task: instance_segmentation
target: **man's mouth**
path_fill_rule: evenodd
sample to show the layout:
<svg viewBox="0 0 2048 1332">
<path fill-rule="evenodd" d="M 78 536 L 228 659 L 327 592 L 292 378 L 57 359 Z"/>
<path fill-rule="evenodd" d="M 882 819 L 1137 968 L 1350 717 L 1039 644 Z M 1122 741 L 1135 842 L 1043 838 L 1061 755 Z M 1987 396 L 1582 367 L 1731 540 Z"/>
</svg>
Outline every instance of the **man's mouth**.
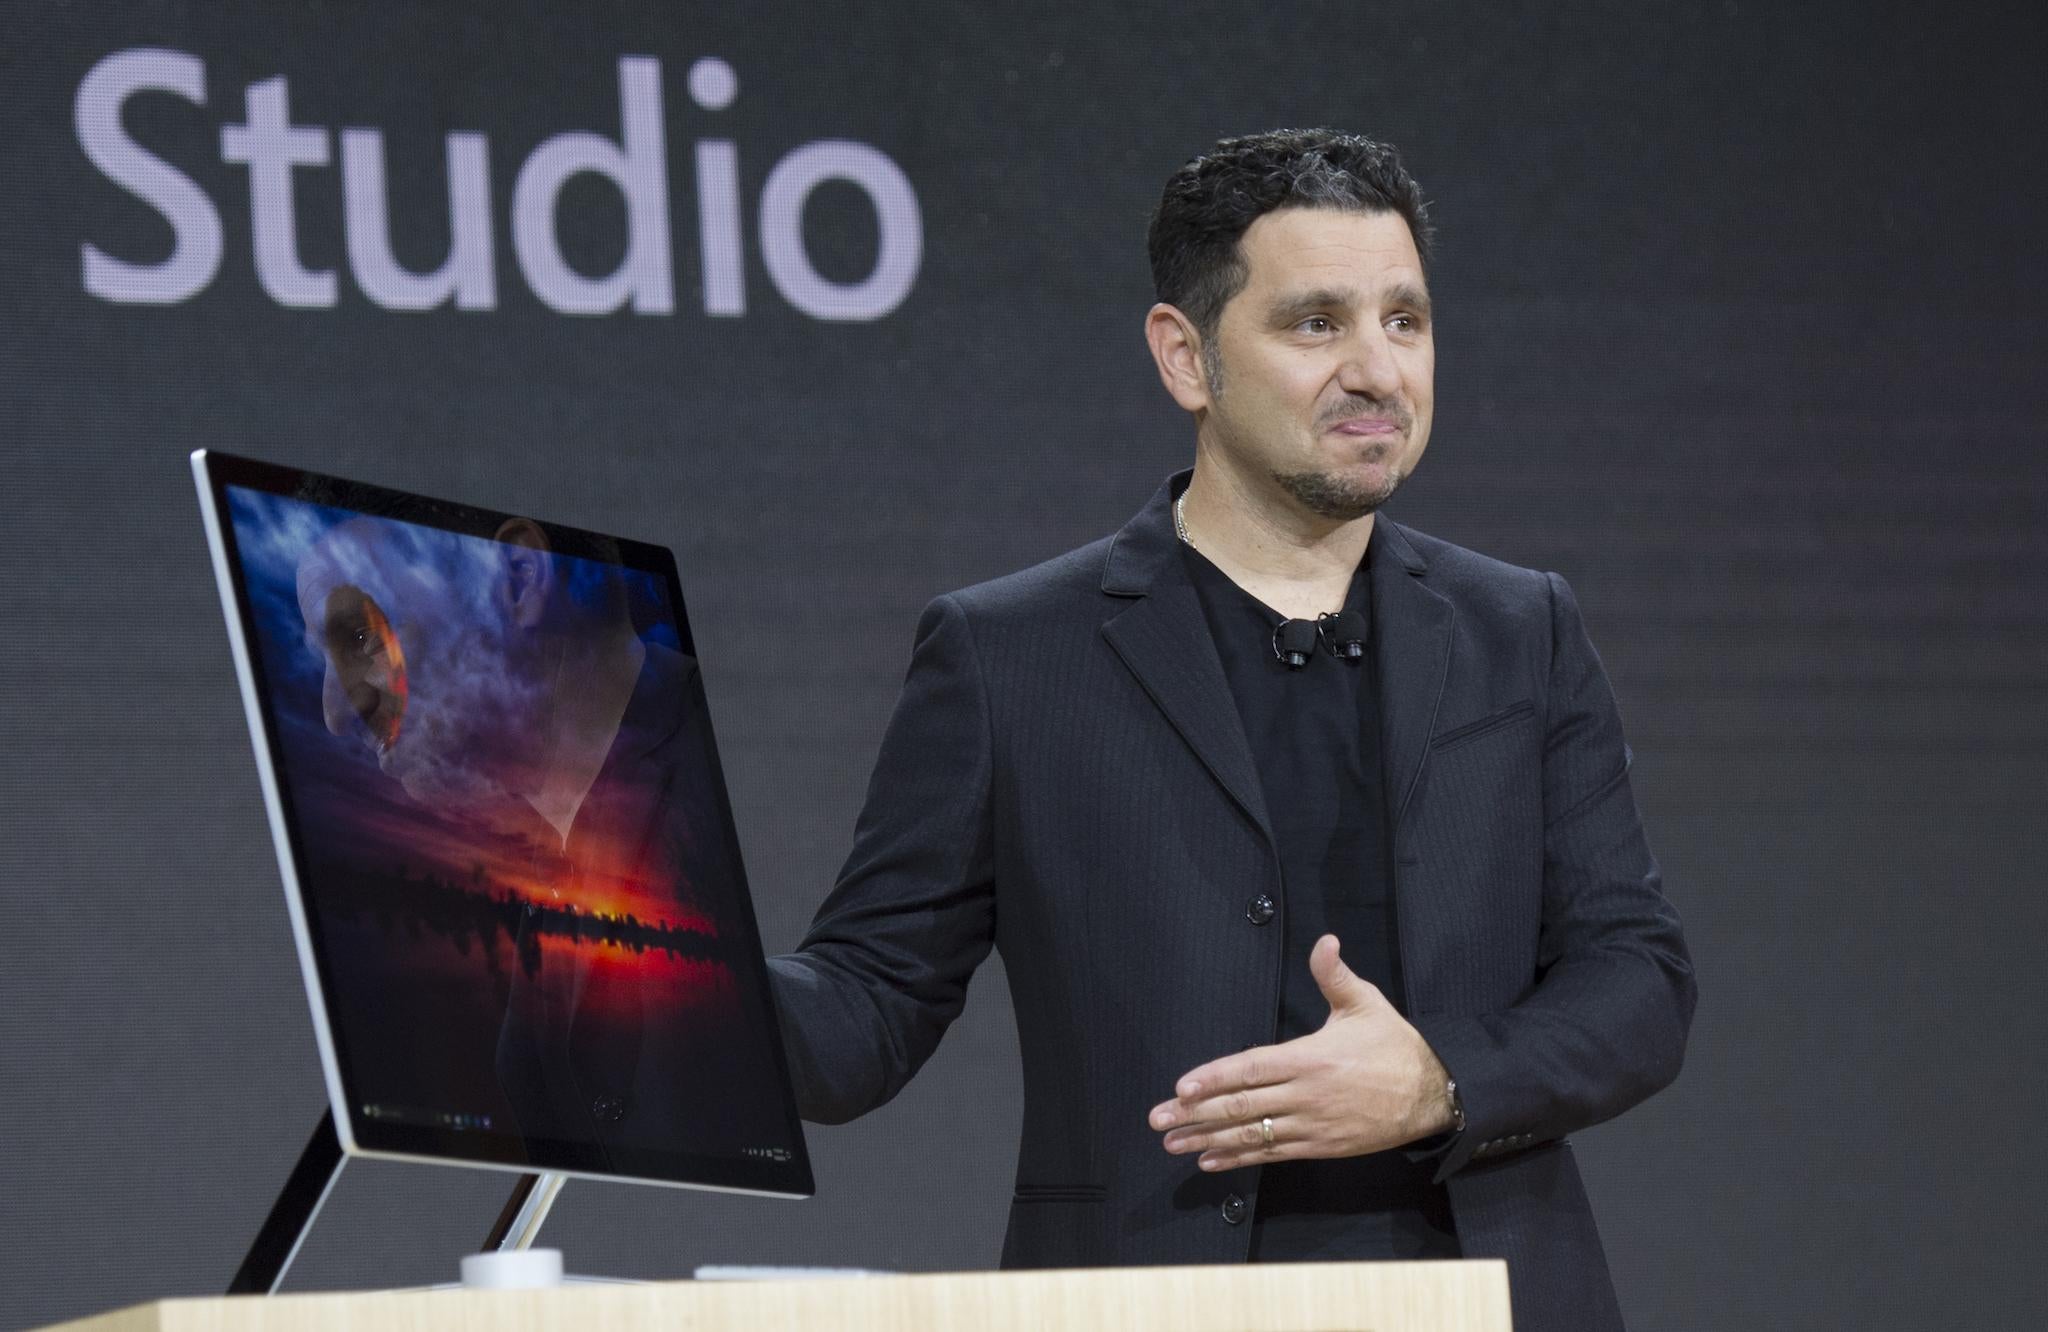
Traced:
<svg viewBox="0 0 2048 1332">
<path fill-rule="evenodd" d="M 381 708 L 363 719 L 373 749 L 381 760 L 391 751 L 399 737 L 402 725 L 402 714 L 391 715 Z"/>
<path fill-rule="evenodd" d="M 1397 421 L 1385 418 L 1367 417 L 1354 417 L 1339 422 L 1329 428 L 1335 433 L 1366 437 L 1388 435 L 1399 433 L 1401 426 Z"/>
</svg>

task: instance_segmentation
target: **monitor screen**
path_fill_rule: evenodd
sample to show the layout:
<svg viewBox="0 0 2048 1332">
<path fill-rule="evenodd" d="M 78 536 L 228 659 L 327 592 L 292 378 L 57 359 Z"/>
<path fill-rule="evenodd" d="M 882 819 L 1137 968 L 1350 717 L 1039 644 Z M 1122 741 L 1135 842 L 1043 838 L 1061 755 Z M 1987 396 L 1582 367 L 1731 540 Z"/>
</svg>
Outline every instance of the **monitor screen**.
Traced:
<svg viewBox="0 0 2048 1332">
<path fill-rule="evenodd" d="M 674 558 L 661 548 L 213 453 L 194 458 L 312 1003 L 337 1129 L 352 1152 L 776 1193 L 809 1194 L 812 1182 Z"/>
</svg>

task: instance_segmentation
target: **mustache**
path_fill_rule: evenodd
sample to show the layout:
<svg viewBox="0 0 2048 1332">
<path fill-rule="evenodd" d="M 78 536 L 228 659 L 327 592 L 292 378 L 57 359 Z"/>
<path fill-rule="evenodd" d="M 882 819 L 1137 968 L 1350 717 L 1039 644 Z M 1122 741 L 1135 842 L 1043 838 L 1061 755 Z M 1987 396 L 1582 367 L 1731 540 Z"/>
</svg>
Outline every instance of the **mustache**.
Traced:
<svg viewBox="0 0 2048 1332">
<path fill-rule="evenodd" d="M 1318 429 L 1327 429 L 1352 420 L 1374 420 L 1392 424 L 1405 433 L 1412 425 L 1412 413 L 1400 402 L 1384 402 L 1376 399 L 1353 397 L 1322 415 L 1317 422 Z"/>
</svg>

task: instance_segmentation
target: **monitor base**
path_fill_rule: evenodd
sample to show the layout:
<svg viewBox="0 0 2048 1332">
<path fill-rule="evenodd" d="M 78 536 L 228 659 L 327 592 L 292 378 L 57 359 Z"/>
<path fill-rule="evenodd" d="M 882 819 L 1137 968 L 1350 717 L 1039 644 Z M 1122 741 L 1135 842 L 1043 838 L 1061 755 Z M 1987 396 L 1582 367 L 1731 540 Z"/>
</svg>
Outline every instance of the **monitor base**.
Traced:
<svg viewBox="0 0 2048 1332">
<path fill-rule="evenodd" d="M 225 1293 L 230 1294 L 271 1294 L 277 1290 L 346 1163 L 330 1109 L 323 1114 Z M 566 1179 L 561 1174 L 521 1174 L 481 1248 L 485 1252 L 524 1250 L 532 1244 Z"/>
</svg>

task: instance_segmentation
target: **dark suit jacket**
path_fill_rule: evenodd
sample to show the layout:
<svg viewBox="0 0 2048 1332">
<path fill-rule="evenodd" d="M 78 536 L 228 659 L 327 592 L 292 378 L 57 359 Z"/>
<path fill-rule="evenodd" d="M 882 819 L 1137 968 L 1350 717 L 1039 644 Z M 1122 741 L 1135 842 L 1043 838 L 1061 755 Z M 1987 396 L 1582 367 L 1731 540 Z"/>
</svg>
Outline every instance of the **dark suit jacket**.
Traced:
<svg viewBox="0 0 2048 1332">
<path fill-rule="evenodd" d="M 1255 766 L 1172 525 L 1173 477 L 1120 533 L 1028 571 L 937 599 L 925 612 L 904 692 L 885 738 L 847 865 L 798 952 L 771 963 L 803 1115 L 841 1123 L 889 1100 L 932 1053 L 991 944 L 1002 949 L 1019 1028 L 1025 1097 L 1020 1158 L 1003 1265 L 1025 1267 L 1243 1261 L 1258 1169 L 1208 1175 L 1162 1148 L 1145 1115 L 1192 1066 L 1276 1037 L 1283 931 L 1247 917 L 1249 899 L 1285 896 Z M 1469 1126 L 1437 1156 L 1465 1254 L 1508 1259 L 1518 1330 L 1620 1327 L 1600 1240 L 1565 1135 L 1634 1106 L 1677 1075 L 1695 996 L 1688 954 L 1640 826 L 1616 704 L 1564 579 L 1502 564 L 1380 518 L 1370 576 L 1406 1010 L 1460 1086 Z"/>
</svg>

